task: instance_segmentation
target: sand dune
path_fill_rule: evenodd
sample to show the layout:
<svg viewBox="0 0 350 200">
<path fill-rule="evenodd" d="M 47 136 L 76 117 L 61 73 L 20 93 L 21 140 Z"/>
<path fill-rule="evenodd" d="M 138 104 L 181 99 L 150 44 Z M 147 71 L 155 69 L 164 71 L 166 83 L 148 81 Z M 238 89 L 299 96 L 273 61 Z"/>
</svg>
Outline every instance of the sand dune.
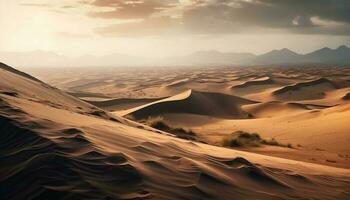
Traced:
<svg viewBox="0 0 350 200">
<path fill-rule="evenodd" d="M 3 199 L 164 199 L 302 199 L 346 199 L 350 194 L 350 174 L 349 170 L 265 156 L 186 141 L 128 125 L 121 118 L 120 122 L 87 114 L 94 107 L 44 84 L 7 70 L 2 67 L 0 71 L 1 75 L 0 89 L 4 92 L 0 94 L 0 137 L 1 144 L 0 157 L 4 161 L 0 167 L 0 194 Z M 197 95 L 203 98 L 208 96 L 191 92 L 183 97 Z M 246 104 L 250 101 L 229 97 Z M 76 109 L 77 106 L 84 109 Z"/>
<path fill-rule="evenodd" d="M 231 87 L 231 92 L 232 90 L 233 94 L 246 97 L 252 94 L 254 95 L 270 89 L 275 89 L 282 86 L 283 84 L 269 77 L 264 77 L 256 79 L 255 79 L 243 82 L 243 83 L 236 85 L 235 85 Z"/>
<path fill-rule="evenodd" d="M 297 84 L 284 87 L 273 92 L 274 95 L 279 98 L 289 100 L 305 100 L 320 99 L 325 97 L 326 96 L 326 92 L 331 91 L 338 88 L 338 85 L 331 81 L 325 78 L 321 78 L 319 79 L 306 82 L 298 83 Z"/>
<path fill-rule="evenodd" d="M 242 83 L 238 85 L 232 86 L 233 89 L 240 88 L 248 88 L 252 86 L 268 85 L 272 84 L 276 84 L 277 82 L 269 77 L 263 77 L 261 78 L 255 79 L 248 81 Z"/>
<path fill-rule="evenodd" d="M 168 113 L 185 113 L 202 115 L 213 116 L 223 118 L 249 118 L 249 114 L 241 110 L 240 106 L 247 104 L 257 103 L 246 99 L 234 96 L 218 93 L 202 92 L 191 90 L 186 91 L 186 92 L 149 104 L 132 109 L 123 114 L 133 115 L 132 116 L 137 119 L 147 118 L 149 116 L 156 116 Z"/>
<path fill-rule="evenodd" d="M 298 113 L 305 112 L 305 110 L 309 110 L 309 109 L 306 105 L 302 104 L 294 103 L 285 103 L 278 101 L 269 101 L 271 102 L 266 102 L 262 103 L 247 105 L 243 106 L 243 110 L 244 110 L 249 113 L 250 113 L 255 117 L 273 117 L 285 115 L 290 115 Z"/>
</svg>

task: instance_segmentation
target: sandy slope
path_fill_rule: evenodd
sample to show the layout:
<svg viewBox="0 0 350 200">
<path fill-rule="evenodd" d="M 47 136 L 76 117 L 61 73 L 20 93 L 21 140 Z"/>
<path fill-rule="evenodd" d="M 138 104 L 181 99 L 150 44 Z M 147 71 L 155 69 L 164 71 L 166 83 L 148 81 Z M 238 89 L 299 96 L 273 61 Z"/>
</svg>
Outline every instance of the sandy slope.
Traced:
<svg viewBox="0 0 350 200">
<path fill-rule="evenodd" d="M 201 92 L 192 90 L 187 91 L 179 94 L 172 97 L 168 98 L 128 110 L 123 113 L 125 115 L 131 115 L 137 119 L 147 118 L 149 116 L 155 116 L 168 113 L 185 113 L 202 115 L 211 116 L 222 118 L 235 118 L 240 119 L 245 118 L 249 118 L 249 115 L 240 109 L 241 105 L 251 104 L 256 102 L 252 101 L 242 98 L 234 96 L 218 93 Z M 121 114 L 121 113 L 119 112 L 116 114 Z"/>
<path fill-rule="evenodd" d="M 273 88 L 277 88 L 281 86 L 283 84 L 269 77 L 263 77 L 259 78 L 246 81 L 240 84 L 232 86 L 231 88 L 234 94 L 240 95 L 240 96 L 252 94 L 259 92 L 260 92 Z"/>
<path fill-rule="evenodd" d="M 0 193 L 1 199 L 140 199 L 148 198 L 157 199 L 300 199 L 306 198 L 321 199 L 344 199 L 350 196 L 350 170 L 341 169 L 265 156 L 185 141 L 128 125 L 109 118 L 89 114 L 93 107 L 46 85 L 0 69 L 0 74 L 5 81 L 0 81 L 0 102 L 1 144 L 0 153 L 3 163 L 0 167 Z"/>
<path fill-rule="evenodd" d="M 141 98 L 137 99 L 127 98 L 117 98 L 119 99 L 103 100 L 87 100 L 87 102 L 92 104 L 98 107 L 102 108 L 106 110 L 113 111 L 123 111 L 143 105 L 160 100 L 159 98 Z"/>
<path fill-rule="evenodd" d="M 294 85 L 284 87 L 273 92 L 273 94 L 277 97 L 282 99 L 293 100 L 304 100 L 321 99 L 325 97 L 326 93 L 326 92 L 334 90 L 338 88 L 337 84 L 329 80 L 324 78 L 319 79 L 306 82 L 298 83 Z"/>
</svg>

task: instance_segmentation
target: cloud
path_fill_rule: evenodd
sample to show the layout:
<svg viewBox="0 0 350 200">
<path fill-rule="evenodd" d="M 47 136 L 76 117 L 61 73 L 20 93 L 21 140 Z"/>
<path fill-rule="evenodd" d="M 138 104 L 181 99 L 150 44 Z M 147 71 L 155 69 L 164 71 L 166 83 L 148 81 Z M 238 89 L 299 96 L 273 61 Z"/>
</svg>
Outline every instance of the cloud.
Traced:
<svg viewBox="0 0 350 200">
<path fill-rule="evenodd" d="M 134 36 L 169 33 L 176 30 L 176 34 L 192 34 L 211 35 L 228 34 L 251 33 L 276 33 L 285 32 L 301 34 L 346 35 L 350 33 L 350 0 L 76 0 L 75 9 L 81 6 L 88 17 L 107 20 L 105 27 L 99 27 L 94 30 L 99 34 L 105 36 L 115 36 L 128 34 Z M 49 4 L 42 4 L 29 3 L 21 5 L 25 6 L 48 7 L 53 6 Z M 73 8 L 70 6 L 61 5 L 61 8 Z"/>
<path fill-rule="evenodd" d="M 42 3 L 43 4 L 37 3 L 22 3 L 19 5 L 23 6 L 34 7 L 49 8 L 54 6 L 50 4 L 46 4 Z"/>
<path fill-rule="evenodd" d="M 20 6 L 35 7 L 41 9 L 42 9 L 53 12 L 62 12 L 67 9 L 71 9 L 76 8 L 75 6 L 71 5 L 64 5 L 66 4 L 60 5 L 44 3 L 21 3 Z"/>
<path fill-rule="evenodd" d="M 100 35 L 110 37 L 118 37 L 120 36 L 125 37 L 148 36 L 152 35 L 173 34 L 179 33 L 182 27 L 179 21 L 175 19 L 168 17 L 159 17 L 155 18 L 148 18 L 143 20 L 132 22 L 116 24 L 104 27 L 95 28 L 95 32 Z"/>
<path fill-rule="evenodd" d="M 111 8 L 111 11 L 99 11 L 97 12 L 93 11 L 88 13 L 88 16 L 97 18 L 120 19 L 141 19 L 149 17 L 153 14 L 160 12 L 175 5 L 172 4 L 178 2 L 174 0 L 143 0 L 145 1 L 137 0 L 132 0 L 134 1 L 128 0 L 96 0 L 90 3 L 86 2 L 83 2 L 96 7 L 102 7 Z"/>
<path fill-rule="evenodd" d="M 350 25 L 350 1 L 346 0 L 208 0 L 203 3 L 203 1 L 189 9 L 184 9 L 183 19 L 184 25 L 193 32 L 212 32 L 214 28 L 216 32 L 229 33 L 240 31 L 245 29 L 250 30 L 253 26 L 257 29 L 289 30 L 295 32 L 303 32 L 303 30 L 310 32 L 321 30 L 320 34 L 337 34 L 336 28 L 342 29 Z M 311 20 L 316 17 L 326 23 L 320 25 Z M 338 26 L 328 26 L 327 22 L 337 22 Z"/>
<path fill-rule="evenodd" d="M 61 8 L 66 9 L 70 9 L 75 8 L 75 6 L 69 5 L 65 5 L 61 6 Z"/>
</svg>

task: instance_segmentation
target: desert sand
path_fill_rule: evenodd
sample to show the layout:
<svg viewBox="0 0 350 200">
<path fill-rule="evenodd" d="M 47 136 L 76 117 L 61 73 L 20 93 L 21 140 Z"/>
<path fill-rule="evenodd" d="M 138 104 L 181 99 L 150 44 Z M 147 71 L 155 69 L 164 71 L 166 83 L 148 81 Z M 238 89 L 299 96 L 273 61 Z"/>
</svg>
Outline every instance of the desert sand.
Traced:
<svg viewBox="0 0 350 200">
<path fill-rule="evenodd" d="M 149 87 L 144 86 L 139 98 L 163 98 L 144 92 L 159 90 L 164 96 L 183 90 L 180 94 L 127 109 L 111 112 L 96 107 L 28 75 L 1 63 L 0 76 L 0 100 L 1 145 L 0 154 L 3 162 L 0 167 L 1 177 L 0 188 L 1 196 L 10 199 L 34 198 L 39 199 L 240 199 L 345 199 L 350 196 L 350 169 L 346 169 L 345 164 L 340 167 L 326 166 L 340 163 L 328 163 L 317 164 L 278 157 L 289 157 L 278 154 L 274 156 L 261 155 L 279 151 L 264 151 L 265 147 L 243 151 L 211 145 L 215 143 L 220 135 L 236 129 L 253 129 L 265 136 L 269 134 L 281 134 L 274 137 L 302 144 L 304 148 L 322 147 L 326 153 L 337 152 L 349 153 L 349 149 L 345 144 L 348 139 L 346 118 L 349 114 L 349 103 L 342 99 L 348 86 L 346 80 L 342 86 L 332 87 L 326 86 L 325 97 L 328 93 L 337 94 L 338 99 L 333 96 L 329 101 L 308 98 L 293 103 L 283 100 L 288 97 L 273 96 L 273 92 L 284 88 L 283 83 L 296 84 L 292 81 L 281 79 L 261 92 L 261 99 L 252 97 L 249 91 L 240 96 L 231 94 L 233 82 L 244 86 L 239 87 L 256 87 L 256 83 L 250 84 L 245 80 L 239 80 L 238 75 L 226 73 L 220 79 L 214 79 L 215 73 L 199 71 L 183 81 L 174 83 L 181 71 L 164 78 L 172 83 L 154 81 L 149 77 Z M 140 117 L 155 115 L 163 115 L 167 121 L 193 128 L 208 144 L 180 139 L 169 134 L 123 118 L 122 115 L 136 113 Z M 101 95 L 113 99 L 117 98 L 121 95 L 113 82 L 104 86 L 91 84 L 83 90 L 66 90 L 72 93 L 96 94 L 104 89 L 111 89 L 110 93 Z M 292 151 L 302 152 L 306 149 L 293 149 L 273 147 L 287 155 L 293 155 Z M 314 79 L 314 75 L 300 75 L 297 79 L 307 80 Z M 255 80 L 248 68 L 247 74 L 240 74 L 251 81 Z M 80 87 L 81 80 L 75 80 L 75 89 Z M 262 98 L 271 98 L 271 102 L 261 102 Z M 325 134 L 331 127 L 332 132 L 329 137 Z M 71 84 L 60 78 L 66 87 Z M 267 85 L 264 80 L 271 80 L 264 78 L 258 80 Z M 217 91 L 203 91 L 206 87 Z M 276 107 L 278 113 L 274 113 L 272 107 Z M 298 129 L 304 131 L 298 135 Z M 262 154 L 247 152 L 256 151 Z M 226 110 L 223 106 L 230 106 Z"/>
<path fill-rule="evenodd" d="M 347 145 L 350 141 L 348 120 L 350 116 L 349 104 L 350 78 L 350 71 L 348 67 L 316 66 L 301 66 L 291 67 L 276 66 L 274 67 L 229 67 L 193 68 L 125 69 L 116 69 L 110 68 L 102 71 L 90 69 L 79 69 L 79 73 L 85 78 L 78 78 L 70 73 L 65 73 L 58 69 L 52 69 L 48 72 L 38 69 L 31 69 L 31 73 L 60 88 L 103 109 L 110 111 L 118 116 L 131 118 L 140 122 L 150 117 L 162 117 L 167 124 L 176 127 L 180 127 L 195 132 L 197 141 L 219 146 L 224 136 L 236 131 L 245 131 L 259 134 L 264 138 L 273 138 L 285 145 L 290 144 L 293 148 L 289 149 L 266 146 L 262 148 L 244 148 L 244 150 L 273 156 L 346 168 L 350 167 L 350 149 Z"/>
</svg>

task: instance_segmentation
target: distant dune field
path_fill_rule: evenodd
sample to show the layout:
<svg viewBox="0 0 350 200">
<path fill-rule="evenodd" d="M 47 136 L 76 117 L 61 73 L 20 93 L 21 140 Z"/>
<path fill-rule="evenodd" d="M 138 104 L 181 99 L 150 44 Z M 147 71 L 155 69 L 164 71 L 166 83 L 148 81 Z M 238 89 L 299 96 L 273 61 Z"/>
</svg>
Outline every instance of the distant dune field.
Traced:
<svg viewBox="0 0 350 200">
<path fill-rule="evenodd" d="M 242 199 L 346 199 L 350 194 L 350 184 L 348 136 L 349 101 L 343 98 L 348 93 L 350 84 L 346 76 L 341 75 L 349 72 L 347 68 L 339 68 L 339 75 L 331 74 L 314 69 L 310 69 L 294 79 L 286 80 L 279 74 L 275 74 L 273 68 L 251 69 L 212 69 L 208 71 L 182 71 L 166 76 L 144 76 L 148 81 L 144 85 L 141 77 L 136 80 L 131 77 L 127 78 L 130 84 L 122 87 L 110 80 L 105 78 L 106 85 L 102 86 L 93 84 L 69 89 L 69 75 L 60 87 L 64 87 L 70 93 L 78 96 L 82 94 L 103 97 L 103 100 L 86 102 L 1 63 L 0 76 L 0 121 L 1 141 L 0 155 L 5 162 L 0 166 L 1 177 L 0 194 L 7 199 L 22 199 L 28 197 L 40 199 Z M 235 130 L 258 132 L 263 138 L 274 137 L 281 143 L 291 142 L 293 148 L 266 145 L 233 149 L 221 147 L 220 139 Z M 171 134 L 134 121 L 140 121 L 159 116 L 169 125 L 194 130 L 196 141 L 191 141 L 178 138 Z M 320 98 L 299 98 L 293 101 L 278 97 L 274 93 L 288 87 L 298 85 L 298 90 L 311 86 L 320 89 L 327 88 Z M 270 85 L 270 80 L 274 80 L 270 87 L 265 87 L 259 92 L 235 93 L 234 88 L 244 89 L 264 85 Z M 121 95 L 118 90 L 131 89 L 136 96 L 115 100 Z M 326 86 L 309 81 L 318 80 L 320 75 L 325 76 Z M 179 77 L 186 81 L 175 85 L 176 89 L 168 87 Z M 56 73 L 60 80 L 67 75 Z M 112 112 L 102 110 L 107 106 Z M 112 92 L 104 93 L 109 87 Z M 74 83 L 84 84 L 83 80 Z M 100 109 L 91 104 L 100 105 Z M 127 115 L 131 120 L 122 117 Z M 289 69 L 281 73 L 289 73 Z M 57 82 L 53 79 L 47 82 Z"/>
</svg>

